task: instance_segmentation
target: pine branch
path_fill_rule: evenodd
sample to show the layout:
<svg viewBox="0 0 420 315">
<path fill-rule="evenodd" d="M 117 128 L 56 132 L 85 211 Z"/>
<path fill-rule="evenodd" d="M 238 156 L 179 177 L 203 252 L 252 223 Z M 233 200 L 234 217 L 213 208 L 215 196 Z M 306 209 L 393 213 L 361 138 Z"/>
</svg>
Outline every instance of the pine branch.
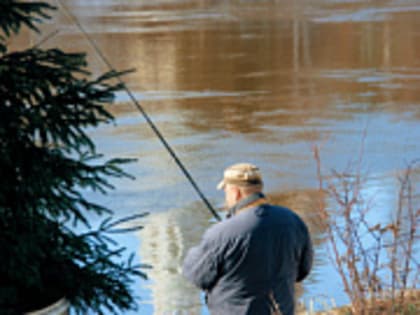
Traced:
<svg viewBox="0 0 420 315">
<path fill-rule="evenodd" d="M 115 92 L 124 87 L 114 79 L 124 73 L 111 71 L 92 79 L 87 68 L 86 56 L 82 53 L 66 53 L 58 49 L 41 50 L 33 48 L 18 52 L 7 53 L 5 39 L 18 32 L 23 24 L 37 32 L 37 24 L 48 17 L 47 12 L 55 8 L 46 3 L 3 0 L 0 4 L 0 87 L 0 252 L 3 258 L 0 267 L 0 308 L 3 314 L 19 314 L 45 306 L 41 303 L 66 296 L 80 315 L 91 311 L 101 314 L 106 309 L 114 313 L 136 308 L 136 299 L 130 286 L 135 277 L 146 277 L 142 270 L 146 266 L 134 263 L 133 256 L 124 259 L 125 248 L 119 247 L 110 234 L 130 232 L 143 228 L 138 224 L 132 225 L 132 221 L 143 216 L 138 215 L 117 220 L 106 219 L 96 231 L 89 226 L 88 213 L 112 216 L 113 211 L 86 198 L 84 192 L 90 190 L 104 194 L 115 187 L 109 181 L 113 178 L 135 178 L 122 169 L 123 165 L 134 160 L 117 158 L 106 161 L 96 150 L 95 145 L 86 130 L 99 124 L 113 122 L 113 117 L 104 107 L 113 101 Z M 90 232 L 78 235 L 70 229 L 70 224 L 84 224 Z"/>
<path fill-rule="evenodd" d="M 6 39 L 12 35 L 18 33 L 22 25 L 25 25 L 34 31 L 39 32 L 39 30 L 36 25 L 42 22 L 42 20 L 51 18 L 46 12 L 57 9 L 55 7 L 43 2 L 25 2 L 13 0 L 2 0 L 0 3 L 0 29 L 4 35 L 0 34 L 0 54 L 7 52 L 7 47 L 5 43 Z"/>
<path fill-rule="evenodd" d="M 35 31 L 39 31 L 36 25 L 42 22 L 42 20 L 52 18 L 45 12 L 56 9 L 55 7 L 44 2 L 25 2 L 13 0 L 2 0 L 0 3 L 0 27 L 4 34 L 8 37 L 13 33 L 17 34 L 23 24 Z"/>
</svg>

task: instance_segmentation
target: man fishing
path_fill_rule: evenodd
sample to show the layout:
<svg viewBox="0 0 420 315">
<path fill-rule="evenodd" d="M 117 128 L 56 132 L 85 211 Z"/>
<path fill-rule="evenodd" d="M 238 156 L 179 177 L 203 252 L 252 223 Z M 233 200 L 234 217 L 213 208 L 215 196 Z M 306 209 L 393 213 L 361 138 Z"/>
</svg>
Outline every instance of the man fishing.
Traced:
<svg viewBox="0 0 420 315">
<path fill-rule="evenodd" d="M 184 260 L 183 273 L 187 279 L 206 292 L 208 306 L 212 315 L 293 315 L 295 306 L 294 299 L 294 283 L 302 280 L 310 273 L 313 257 L 312 243 L 307 227 L 297 214 L 286 208 L 269 204 L 262 191 L 263 181 L 259 169 L 254 165 L 247 163 L 240 163 L 231 166 L 225 170 L 223 179 L 217 187 L 224 190 L 228 215 L 228 219 L 214 225 L 206 231 L 200 243 L 189 250 Z"/>
</svg>

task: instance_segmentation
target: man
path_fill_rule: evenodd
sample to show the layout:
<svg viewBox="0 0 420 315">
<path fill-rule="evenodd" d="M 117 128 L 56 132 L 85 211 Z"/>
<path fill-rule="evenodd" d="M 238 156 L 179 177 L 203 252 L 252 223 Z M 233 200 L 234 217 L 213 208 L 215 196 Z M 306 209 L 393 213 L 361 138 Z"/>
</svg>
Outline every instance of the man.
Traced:
<svg viewBox="0 0 420 315">
<path fill-rule="evenodd" d="M 206 291 L 208 307 L 212 315 L 271 315 L 275 314 L 290 315 L 294 314 L 294 283 L 303 280 L 309 273 L 312 263 L 312 245 L 306 224 L 293 212 L 286 208 L 269 204 L 262 192 L 263 182 L 258 168 L 254 164 L 240 163 L 231 166 L 225 170 L 223 179 L 217 187 L 224 190 L 229 219 L 214 225 L 206 231 L 200 244 L 190 249 L 185 258 L 183 269 L 184 276 L 201 289 Z"/>
</svg>

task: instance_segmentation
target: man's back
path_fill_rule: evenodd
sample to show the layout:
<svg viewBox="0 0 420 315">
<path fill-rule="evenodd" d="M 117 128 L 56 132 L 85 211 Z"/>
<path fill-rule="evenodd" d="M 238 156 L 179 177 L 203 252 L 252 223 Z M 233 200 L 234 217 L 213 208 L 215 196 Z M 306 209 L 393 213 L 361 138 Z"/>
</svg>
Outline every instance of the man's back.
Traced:
<svg viewBox="0 0 420 315">
<path fill-rule="evenodd" d="M 288 209 L 267 204 L 263 204 L 258 206 L 246 209 L 228 220 L 215 225 L 206 232 L 200 245 L 191 249 L 185 260 L 184 267 L 184 275 L 201 288 L 208 291 L 208 304 L 212 315 L 232 314 L 239 315 L 245 314 L 260 315 L 271 314 L 273 307 L 273 298 L 278 303 L 283 315 L 290 315 L 294 313 L 294 283 L 303 279 L 309 272 L 311 266 L 312 254 L 310 238 L 306 227 L 302 220 L 294 213 Z"/>
</svg>

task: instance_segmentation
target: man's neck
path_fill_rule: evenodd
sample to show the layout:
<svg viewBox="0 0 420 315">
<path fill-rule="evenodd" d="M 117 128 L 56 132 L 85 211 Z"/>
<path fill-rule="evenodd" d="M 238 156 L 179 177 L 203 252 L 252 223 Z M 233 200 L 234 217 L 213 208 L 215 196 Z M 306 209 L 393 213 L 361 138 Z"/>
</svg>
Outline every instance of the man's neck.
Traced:
<svg viewBox="0 0 420 315">
<path fill-rule="evenodd" d="M 265 195 L 261 192 L 256 192 L 244 197 L 244 198 L 240 199 L 233 207 L 229 209 L 227 217 L 231 217 L 239 212 L 251 207 L 252 207 L 258 203 L 258 204 L 265 203 Z"/>
</svg>

